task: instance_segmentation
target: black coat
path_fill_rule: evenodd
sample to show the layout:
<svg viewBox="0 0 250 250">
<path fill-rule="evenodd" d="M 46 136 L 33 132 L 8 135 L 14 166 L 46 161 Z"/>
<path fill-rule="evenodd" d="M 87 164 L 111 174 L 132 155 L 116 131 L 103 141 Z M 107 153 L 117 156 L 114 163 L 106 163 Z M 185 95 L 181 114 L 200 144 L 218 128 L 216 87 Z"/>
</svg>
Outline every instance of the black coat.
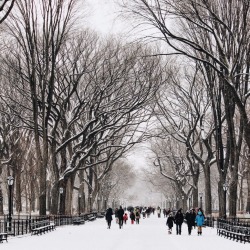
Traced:
<svg viewBox="0 0 250 250">
<path fill-rule="evenodd" d="M 170 229 L 171 227 L 172 229 L 174 222 L 174 218 L 171 216 L 169 216 L 166 223 Z"/>
<path fill-rule="evenodd" d="M 105 217 L 107 221 L 112 221 L 112 218 L 113 212 L 111 208 L 109 208 L 106 213 Z"/>
<path fill-rule="evenodd" d="M 183 223 L 184 219 L 184 217 L 182 213 L 178 211 L 176 215 L 175 216 L 175 223 L 179 225 Z"/>
<path fill-rule="evenodd" d="M 188 225 L 193 226 L 195 225 L 196 214 L 194 212 L 192 213 L 188 212 L 187 214 L 186 212 L 186 221 Z"/>
<path fill-rule="evenodd" d="M 122 220 L 123 220 L 124 211 L 121 207 L 120 209 L 118 209 L 117 213 L 117 217 Z"/>
<path fill-rule="evenodd" d="M 135 216 L 134 212 L 131 212 L 130 214 L 130 218 L 131 220 L 135 220 Z"/>
</svg>

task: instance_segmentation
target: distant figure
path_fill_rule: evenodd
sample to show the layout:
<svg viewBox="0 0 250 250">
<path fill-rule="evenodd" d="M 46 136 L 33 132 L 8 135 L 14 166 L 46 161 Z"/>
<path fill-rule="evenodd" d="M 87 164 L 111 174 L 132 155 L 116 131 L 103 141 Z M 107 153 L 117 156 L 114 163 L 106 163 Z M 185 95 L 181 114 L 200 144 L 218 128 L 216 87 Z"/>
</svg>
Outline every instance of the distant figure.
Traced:
<svg viewBox="0 0 250 250">
<path fill-rule="evenodd" d="M 108 228 L 109 230 L 111 226 L 112 218 L 113 213 L 112 208 L 108 208 L 105 216 L 108 226 Z"/>
<path fill-rule="evenodd" d="M 126 224 L 127 219 L 128 221 L 128 216 L 126 212 L 123 217 L 124 224 Z"/>
<path fill-rule="evenodd" d="M 134 224 L 135 219 L 135 215 L 133 211 L 132 210 L 130 214 L 131 224 Z"/>
<path fill-rule="evenodd" d="M 164 219 L 166 217 L 167 213 L 166 209 L 164 207 L 163 211 Z"/>
<path fill-rule="evenodd" d="M 205 218 L 205 217 L 201 208 L 199 208 L 196 216 L 196 222 L 198 230 L 198 236 L 201 235 L 202 235 L 202 225 L 204 224 Z"/>
<path fill-rule="evenodd" d="M 172 213 L 170 212 L 168 216 L 166 224 L 167 224 L 168 228 L 168 233 L 171 234 L 172 234 L 172 230 L 174 222 L 174 218 Z"/>
<path fill-rule="evenodd" d="M 146 209 L 145 206 L 142 210 L 142 215 L 144 220 L 146 217 Z"/>
<path fill-rule="evenodd" d="M 115 208 L 115 218 L 117 225 L 119 223 L 118 214 L 118 208 Z"/>
<path fill-rule="evenodd" d="M 140 216 L 140 212 L 138 208 L 135 213 L 136 224 L 139 224 Z"/>
<path fill-rule="evenodd" d="M 181 235 L 181 230 L 182 224 L 184 220 L 184 215 L 183 217 L 182 211 L 183 210 L 179 209 L 176 214 L 175 216 L 176 232 L 177 236 L 178 234 Z"/>
<path fill-rule="evenodd" d="M 161 216 L 161 209 L 158 205 L 157 212 L 158 218 L 162 217 Z"/>
<path fill-rule="evenodd" d="M 123 219 L 124 211 L 121 205 L 117 212 L 117 214 L 119 222 L 119 228 L 121 229 L 123 225 Z"/>
</svg>

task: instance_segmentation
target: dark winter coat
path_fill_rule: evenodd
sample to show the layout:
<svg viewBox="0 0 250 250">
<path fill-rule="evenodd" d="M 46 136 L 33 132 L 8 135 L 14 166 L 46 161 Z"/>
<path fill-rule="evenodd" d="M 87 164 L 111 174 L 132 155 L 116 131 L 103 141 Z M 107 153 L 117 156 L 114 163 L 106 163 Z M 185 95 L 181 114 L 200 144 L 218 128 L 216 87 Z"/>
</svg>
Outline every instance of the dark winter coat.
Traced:
<svg viewBox="0 0 250 250">
<path fill-rule="evenodd" d="M 181 211 L 178 211 L 175 216 L 175 223 L 179 225 L 181 225 L 183 223 L 184 219 L 184 217 Z"/>
<path fill-rule="evenodd" d="M 171 227 L 172 229 L 174 222 L 174 218 L 171 216 L 169 216 L 166 223 L 170 229 Z"/>
<path fill-rule="evenodd" d="M 123 220 L 124 210 L 121 208 L 119 208 L 117 212 L 117 217 L 122 220 Z"/>
<path fill-rule="evenodd" d="M 187 212 L 185 217 L 186 219 L 187 225 L 194 226 L 195 226 L 195 224 L 196 214 L 194 212 L 190 213 L 192 212 Z"/>
<path fill-rule="evenodd" d="M 112 218 L 113 212 L 111 208 L 109 208 L 106 213 L 105 217 L 107 221 L 112 221 Z"/>
<path fill-rule="evenodd" d="M 130 215 L 130 219 L 134 221 L 135 221 L 135 216 L 134 212 L 131 212 Z"/>
</svg>

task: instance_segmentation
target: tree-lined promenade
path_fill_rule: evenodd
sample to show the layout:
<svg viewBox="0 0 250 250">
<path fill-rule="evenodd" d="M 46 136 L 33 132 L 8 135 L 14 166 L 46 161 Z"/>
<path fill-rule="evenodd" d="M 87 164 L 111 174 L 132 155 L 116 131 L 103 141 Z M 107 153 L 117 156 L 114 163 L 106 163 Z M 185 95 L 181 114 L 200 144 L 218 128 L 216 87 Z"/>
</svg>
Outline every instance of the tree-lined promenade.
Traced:
<svg viewBox="0 0 250 250">
<path fill-rule="evenodd" d="M 7 176 L 14 176 L 13 197 L 10 202 L 15 204 L 15 213 L 39 211 L 40 215 L 51 214 L 70 214 L 104 208 L 113 203 L 125 203 L 128 198 L 125 191 L 133 185 L 138 174 L 126 160 L 126 155 L 139 145 L 145 144 L 150 147 L 145 154 L 149 167 L 141 175 L 148 185 L 153 184 L 155 190 L 161 192 L 166 207 L 173 207 L 182 205 L 184 209 L 190 207 L 199 207 L 201 197 L 206 214 L 212 214 L 217 202 L 220 216 L 225 216 L 227 207 L 231 216 L 236 216 L 238 211 L 250 212 L 250 175 L 249 148 L 250 144 L 249 101 L 249 4 L 246 0 L 224 1 L 191 0 L 183 1 L 161 0 L 148 1 L 144 0 L 125 1 L 121 11 L 130 17 L 136 26 L 142 28 L 154 27 L 153 32 L 144 39 L 134 41 L 132 36 L 126 42 L 119 37 L 103 38 L 85 26 L 83 17 L 87 19 L 82 1 L 76 0 L 59 0 L 43 1 L 26 0 L 22 1 L 5 1 L 11 10 L 1 24 L 1 44 L 0 145 L 1 193 L 0 213 L 7 205 L 8 195 Z"/>
</svg>

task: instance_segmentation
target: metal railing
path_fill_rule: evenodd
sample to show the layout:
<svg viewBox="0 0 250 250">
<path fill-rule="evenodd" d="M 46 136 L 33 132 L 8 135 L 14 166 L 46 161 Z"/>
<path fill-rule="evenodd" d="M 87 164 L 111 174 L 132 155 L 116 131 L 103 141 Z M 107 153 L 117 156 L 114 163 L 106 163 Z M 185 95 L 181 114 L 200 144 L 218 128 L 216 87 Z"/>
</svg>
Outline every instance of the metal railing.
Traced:
<svg viewBox="0 0 250 250">
<path fill-rule="evenodd" d="M 92 215 L 96 217 L 97 212 L 92 212 L 94 213 L 81 214 L 80 216 L 78 215 L 59 215 L 37 216 L 13 216 L 10 225 L 7 216 L 1 216 L 0 219 L 0 233 L 6 232 L 10 235 L 16 236 L 31 233 L 31 223 L 37 222 L 43 220 L 48 220 L 52 223 L 54 223 L 56 227 L 60 226 L 69 225 L 73 225 L 73 218 L 78 217 L 82 217 L 85 221 L 89 220 L 87 218 L 88 215 Z"/>
</svg>

